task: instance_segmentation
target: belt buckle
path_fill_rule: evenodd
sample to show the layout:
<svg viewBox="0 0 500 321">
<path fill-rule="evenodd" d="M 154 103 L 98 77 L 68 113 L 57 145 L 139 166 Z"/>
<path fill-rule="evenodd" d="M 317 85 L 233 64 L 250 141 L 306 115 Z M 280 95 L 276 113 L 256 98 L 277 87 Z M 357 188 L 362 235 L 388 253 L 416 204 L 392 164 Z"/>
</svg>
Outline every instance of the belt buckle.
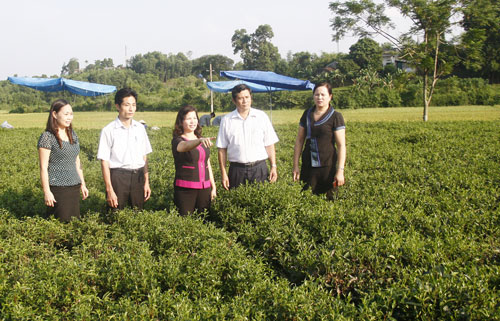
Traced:
<svg viewBox="0 0 500 321">
<path fill-rule="evenodd" d="M 253 161 L 255 162 L 250 162 L 245 164 L 245 167 L 253 167 L 259 163 L 261 161 Z"/>
</svg>

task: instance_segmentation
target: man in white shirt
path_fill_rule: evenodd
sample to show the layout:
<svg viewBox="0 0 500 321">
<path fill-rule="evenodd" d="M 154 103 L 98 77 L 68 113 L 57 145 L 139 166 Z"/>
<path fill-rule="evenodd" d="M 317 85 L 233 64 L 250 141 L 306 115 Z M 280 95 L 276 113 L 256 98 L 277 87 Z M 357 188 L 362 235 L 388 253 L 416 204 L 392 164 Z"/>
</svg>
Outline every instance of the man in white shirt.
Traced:
<svg viewBox="0 0 500 321">
<path fill-rule="evenodd" d="M 225 189 L 234 188 L 246 182 L 262 182 L 268 180 L 272 183 L 276 181 L 278 175 L 276 165 L 275 148 L 274 144 L 278 142 L 278 138 L 267 115 L 262 111 L 251 107 L 252 103 L 251 89 L 243 83 L 234 87 L 232 91 L 232 98 L 233 102 L 236 106 L 236 110 L 226 115 L 222 118 L 216 143 L 218 148 L 219 162 L 222 178 L 222 184 Z M 265 159 L 269 159 L 271 168 L 269 172 Z M 228 159 L 230 163 L 228 174 L 226 171 L 226 163 Z"/>
<path fill-rule="evenodd" d="M 152 149 L 144 126 L 133 119 L 136 109 L 137 96 L 136 92 L 129 88 L 122 88 L 115 94 L 115 104 L 118 111 L 118 117 L 104 128 L 101 133 L 97 156 L 101 161 L 101 167 L 104 181 L 106 186 L 107 202 L 109 207 L 113 209 L 122 209 L 128 205 L 142 210 L 145 201 L 149 199 L 151 193 L 147 163 L 147 154 L 151 153 Z"/>
</svg>

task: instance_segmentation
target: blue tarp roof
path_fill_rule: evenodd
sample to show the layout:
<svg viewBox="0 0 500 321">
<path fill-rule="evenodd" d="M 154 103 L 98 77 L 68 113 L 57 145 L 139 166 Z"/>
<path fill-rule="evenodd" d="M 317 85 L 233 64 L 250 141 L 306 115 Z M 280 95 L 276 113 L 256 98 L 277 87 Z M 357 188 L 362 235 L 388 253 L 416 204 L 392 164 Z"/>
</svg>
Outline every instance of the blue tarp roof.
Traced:
<svg viewBox="0 0 500 321">
<path fill-rule="evenodd" d="M 81 81 L 79 81 L 63 78 L 35 78 L 13 77 L 8 77 L 8 79 L 11 83 L 21 85 L 35 89 L 48 92 L 52 92 L 66 90 L 72 93 L 84 96 L 98 96 L 112 93 L 116 91 L 116 87 L 111 85 L 106 85 Z"/>
<path fill-rule="evenodd" d="M 282 75 L 272 72 L 268 71 L 246 70 L 241 71 L 221 71 L 219 75 L 226 77 L 230 79 L 237 79 L 262 85 L 266 86 L 270 86 L 278 88 L 282 88 L 288 90 L 312 90 L 315 85 L 308 80 L 302 80 Z"/>
<path fill-rule="evenodd" d="M 225 93 L 230 92 L 236 86 L 240 84 L 244 84 L 251 88 L 252 92 L 255 93 L 270 92 L 274 91 L 287 90 L 281 88 L 271 87 L 253 83 L 240 80 L 234 80 L 232 81 L 225 81 L 207 82 L 207 87 L 211 90 L 215 92 Z"/>
</svg>

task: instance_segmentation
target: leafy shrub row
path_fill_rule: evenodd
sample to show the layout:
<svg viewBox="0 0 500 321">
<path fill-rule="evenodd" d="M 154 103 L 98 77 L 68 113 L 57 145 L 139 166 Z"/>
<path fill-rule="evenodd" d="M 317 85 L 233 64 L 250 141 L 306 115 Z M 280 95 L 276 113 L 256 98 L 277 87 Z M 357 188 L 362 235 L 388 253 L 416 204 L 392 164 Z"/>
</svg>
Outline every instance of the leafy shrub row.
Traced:
<svg viewBox="0 0 500 321">
<path fill-rule="evenodd" d="M 10 217 L 4 209 L 0 215 L 0 302 L 2 318 L 9 319 L 137 319 L 169 319 L 198 320 L 215 319 L 308 320 L 325 318 L 339 312 L 353 313 L 354 308 L 347 309 L 342 301 L 331 301 L 330 296 L 311 284 L 291 290 L 286 281 L 275 277 L 261 261 L 247 257 L 245 251 L 231 235 L 199 220 L 178 217 L 176 213 L 122 211 L 111 218 L 110 224 L 103 223 L 97 214 L 89 215 L 84 219 L 65 225 L 53 220 L 32 218 L 22 221 Z"/>
<path fill-rule="evenodd" d="M 150 132 L 154 153 L 149 157 L 153 195 L 144 212 L 125 211 L 114 215 L 107 215 L 99 162 L 95 159 L 99 130 L 79 130 L 82 163 L 91 196 L 82 205 L 84 219 L 66 225 L 44 218 L 43 196 L 39 185 L 36 143 L 40 129 L 0 131 L 0 178 L 0 315 L 6 319 L 209 319 L 351 319 L 469 319 L 474 320 L 499 319 L 500 249 L 500 187 L 500 124 L 493 122 L 410 123 L 347 123 L 348 157 L 346 171 L 347 185 L 339 189 L 334 202 L 313 195 L 291 180 L 291 164 L 296 126 L 278 126 L 277 160 L 280 177 L 278 183 L 249 186 L 226 192 L 219 186 L 219 194 L 212 211 L 190 218 L 178 218 L 172 203 L 173 162 L 170 148 L 171 128 Z M 215 136 L 217 128 L 206 128 L 205 135 Z M 214 156 L 212 161 L 218 183 L 220 179 Z"/>
<path fill-rule="evenodd" d="M 274 185 L 259 186 L 253 185 L 223 194 L 215 204 L 212 219 L 221 227 L 236 234 L 240 242 L 256 256 L 263 256 L 276 273 L 286 278 L 293 284 L 300 284 L 307 280 L 317 281 L 324 288 L 367 309 L 364 313 L 411 320 L 419 318 L 472 319 L 498 318 L 498 288 L 500 255 L 498 223 L 500 218 L 500 171 L 497 165 L 500 143 L 499 134 L 494 132 L 499 126 L 488 123 L 459 124 L 444 125 L 398 124 L 349 125 L 348 142 L 347 186 L 339 190 L 336 201 L 332 203 L 301 190 L 300 186 L 281 181 Z M 457 135 L 457 130 L 476 133 L 473 135 Z"/>
</svg>

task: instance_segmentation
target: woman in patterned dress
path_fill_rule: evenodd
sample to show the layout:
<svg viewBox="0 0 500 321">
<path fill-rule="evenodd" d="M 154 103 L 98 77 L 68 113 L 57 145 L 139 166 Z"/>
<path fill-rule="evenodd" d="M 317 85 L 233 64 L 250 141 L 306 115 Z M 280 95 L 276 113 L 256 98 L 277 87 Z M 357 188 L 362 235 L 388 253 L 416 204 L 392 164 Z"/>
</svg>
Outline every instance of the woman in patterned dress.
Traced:
<svg viewBox="0 0 500 321">
<path fill-rule="evenodd" d="M 344 167 L 346 156 L 345 133 L 345 124 L 342 115 L 329 105 L 332 98 L 332 90 L 329 84 L 324 82 L 316 85 L 313 91 L 313 97 L 315 106 L 306 110 L 303 114 L 300 120 L 299 127 L 294 149 L 293 170 L 293 180 L 298 181 L 299 179 L 305 183 L 305 188 L 311 188 L 313 193 L 318 194 L 326 193 L 330 197 L 329 192 L 338 186 L 344 185 L 345 180 L 344 175 Z M 299 171 L 299 161 L 301 155 L 302 157 L 302 165 Z M 305 141 L 305 148 L 303 148 Z"/>
<path fill-rule="evenodd" d="M 80 149 L 78 137 L 72 128 L 73 113 L 72 108 L 67 101 L 60 99 L 52 103 L 45 131 L 39 138 L 38 145 L 40 164 L 40 176 L 48 215 L 55 215 L 60 221 L 67 222 L 74 218 L 80 218 L 80 204 L 79 200 L 81 191 L 83 201 L 88 197 L 88 190 L 86 186 L 80 162 L 79 153 Z"/>
</svg>

